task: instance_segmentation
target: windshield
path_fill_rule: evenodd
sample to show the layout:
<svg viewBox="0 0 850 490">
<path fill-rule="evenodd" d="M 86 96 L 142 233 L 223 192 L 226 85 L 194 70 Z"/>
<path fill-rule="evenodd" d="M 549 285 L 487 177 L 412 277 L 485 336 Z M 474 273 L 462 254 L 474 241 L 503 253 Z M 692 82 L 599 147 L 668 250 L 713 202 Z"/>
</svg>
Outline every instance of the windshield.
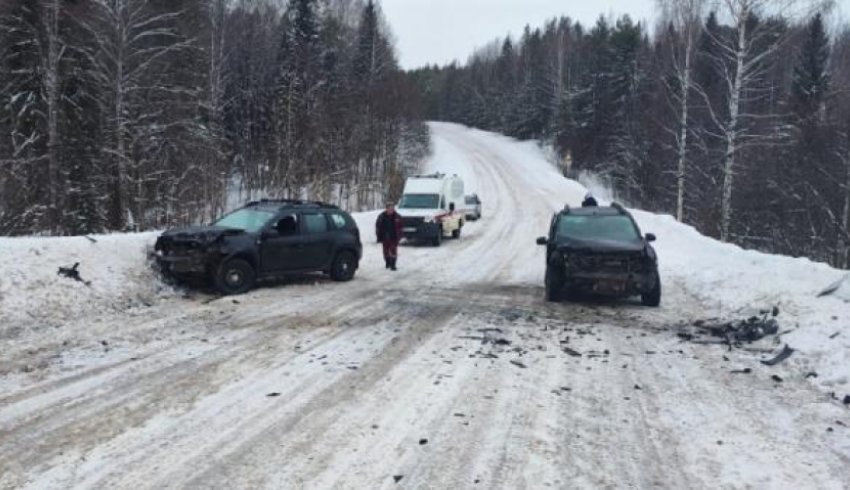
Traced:
<svg viewBox="0 0 850 490">
<path fill-rule="evenodd" d="M 476 198 L 472 197 L 466 197 L 465 200 L 466 204 L 476 204 Z"/>
<path fill-rule="evenodd" d="M 413 209 L 437 209 L 441 206 L 439 204 L 440 202 L 439 195 L 435 194 L 406 194 L 402 196 L 399 206 L 400 208 Z"/>
<path fill-rule="evenodd" d="M 214 223 L 215 226 L 245 230 L 247 232 L 258 232 L 268 223 L 274 218 L 274 213 L 268 211 L 264 211 L 253 209 L 241 209 L 225 216 Z"/>
<path fill-rule="evenodd" d="M 638 231 L 629 217 L 621 215 L 611 216 L 583 216 L 567 215 L 560 218 L 557 228 L 558 237 L 581 240 L 635 241 L 640 239 Z"/>
</svg>

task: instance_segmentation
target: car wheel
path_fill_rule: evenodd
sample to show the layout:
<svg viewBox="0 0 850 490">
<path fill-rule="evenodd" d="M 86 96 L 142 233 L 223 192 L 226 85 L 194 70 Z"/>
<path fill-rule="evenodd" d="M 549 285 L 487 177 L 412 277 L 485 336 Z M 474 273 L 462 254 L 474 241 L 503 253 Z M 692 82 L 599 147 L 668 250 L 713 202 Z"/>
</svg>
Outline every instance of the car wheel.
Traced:
<svg viewBox="0 0 850 490">
<path fill-rule="evenodd" d="M 454 239 L 458 239 L 460 238 L 463 224 L 461 223 L 457 229 L 452 232 L 452 238 Z"/>
<path fill-rule="evenodd" d="M 661 297 L 661 283 L 660 278 L 656 273 L 655 281 L 654 285 L 652 289 L 646 292 L 641 294 L 642 305 L 650 307 L 657 307 L 660 305 Z"/>
<path fill-rule="evenodd" d="M 545 280 L 545 299 L 549 302 L 556 302 L 561 298 L 563 287 L 563 279 L 560 274 L 559 274 L 550 267 L 547 266 Z"/>
<path fill-rule="evenodd" d="M 331 267 L 330 275 L 333 280 L 342 282 L 349 281 L 354 277 L 357 266 L 355 255 L 348 251 L 341 251 L 336 256 Z"/>
<path fill-rule="evenodd" d="M 441 245 L 443 236 L 443 232 L 442 228 L 440 228 L 437 233 L 437 234 L 432 240 L 432 245 L 436 247 L 442 246 Z"/>
<path fill-rule="evenodd" d="M 234 295 L 243 294 L 253 289 L 256 282 L 256 273 L 253 267 L 246 261 L 242 259 L 232 259 L 220 265 L 217 270 L 215 278 L 215 285 L 220 292 L 226 295 Z"/>
</svg>

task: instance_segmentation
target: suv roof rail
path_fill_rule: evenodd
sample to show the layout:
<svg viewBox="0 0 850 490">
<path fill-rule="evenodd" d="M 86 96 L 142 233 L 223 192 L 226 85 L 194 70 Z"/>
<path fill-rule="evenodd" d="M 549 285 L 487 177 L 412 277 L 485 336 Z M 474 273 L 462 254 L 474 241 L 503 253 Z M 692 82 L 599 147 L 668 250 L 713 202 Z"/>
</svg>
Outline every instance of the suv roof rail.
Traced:
<svg viewBox="0 0 850 490">
<path fill-rule="evenodd" d="M 248 202 L 245 207 L 254 207 L 265 204 L 273 204 L 297 206 L 305 206 L 325 208 L 339 209 L 338 206 L 318 201 L 313 201 L 293 199 L 262 198 L 262 199 Z"/>
<path fill-rule="evenodd" d="M 411 178 L 424 179 L 440 179 L 444 178 L 447 174 L 440 172 L 434 172 L 436 173 L 428 174 L 420 174 L 411 176 Z"/>
<path fill-rule="evenodd" d="M 615 209 L 621 214 L 627 214 L 627 212 L 623 205 L 617 202 L 611 202 L 611 207 Z"/>
</svg>

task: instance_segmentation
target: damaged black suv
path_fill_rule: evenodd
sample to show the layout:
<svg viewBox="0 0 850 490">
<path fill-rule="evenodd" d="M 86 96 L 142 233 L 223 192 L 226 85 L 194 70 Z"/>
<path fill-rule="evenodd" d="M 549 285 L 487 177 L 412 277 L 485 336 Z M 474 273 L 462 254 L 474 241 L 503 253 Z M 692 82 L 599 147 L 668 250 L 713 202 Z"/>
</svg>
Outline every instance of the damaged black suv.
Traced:
<svg viewBox="0 0 850 490">
<path fill-rule="evenodd" d="M 657 238 L 652 234 L 642 235 L 636 222 L 626 209 L 616 203 L 609 207 L 566 208 L 553 216 L 548 237 L 542 237 L 537 240 L 538 245 L 547 245 L 545 285 L 547 301 L 557 301 L 564 293 L 571 294 L 581 292 L 620 297 L 626 297 L 640 295 L 644 306 L 658 307 L 661 299 L 661 286 L 656 252 L 650 244 Z"/>
<path fill-rule="evenodd" d="M 155 245 L 156 258 L 164 274 L 179 280 L 211 283 L 224 294 L 240 294 L 251 290 L 258 280 L 278 277 L 293 273 L 324 272 L 337 281 L 352 280 L 362 257 L 362 247 L 359 230 L 351 216 L 337 207 L 323 203 L 292 200 L 262 200 L 249 203 L 244 207 L 226 215 L 208 226 L 169 230 L 158 238 Z"/>
</svg>

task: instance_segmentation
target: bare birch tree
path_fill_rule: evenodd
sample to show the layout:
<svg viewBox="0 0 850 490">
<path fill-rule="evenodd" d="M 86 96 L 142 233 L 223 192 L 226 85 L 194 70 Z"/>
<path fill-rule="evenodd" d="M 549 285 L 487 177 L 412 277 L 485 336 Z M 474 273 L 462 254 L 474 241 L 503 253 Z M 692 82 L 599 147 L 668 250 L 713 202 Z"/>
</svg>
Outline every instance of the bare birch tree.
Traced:
<svg viewBox="0 0 850 490">
<path fill-rule="evenodd" d="M 747 146 L 765 144 L 779 136 L 775 131 L 759 134 L 753 131 L 753 122 L 779 116 L 776 114 L 760 114 L 747 109 L 766 94 L 759 84 L 767 72 L 766 62 L 784 46 L 788 39 L 788 32 L 778 32 L 773 24 L 761 21 L 763 16 L 780 15 L 790 19 L 798 18 L 814 10 L 817 6 L 812 0 L 721 0 L 722 11 L 732 25 L 734 34 L 728 37 L 714 35 L 712 40 L 718 48 L 714 63 L 725 84 L 728 96 L 725 108 L 710 108 L 710 112 L 725 146 L 722 171 L 723 175 L 721 209 L 720 237 L 722 241 L 730 241 L 733 216 L 733 196 L 739 153 Z"/>
<path fill-rule="evenodd" d="M 706 8 L 706 0 L 656 0 L 664 18 L 668 19 L 681 38 L 680 46 L 671 42 L 671 57 L 678 90 L 670 90 L 678 107 L 678 129 L 676 143 L 677 162 L 676 171 L 676 217 L 681 223 L 684 219 L 686 178 L 688 159 L 688 140 L 691 130 L 689 123 L 690 117 L 690 99 L 693 83 L 692 71 L 697 42 Z"/>
<path fill-rule="evenodd" d="M 131 174 L 138 169 L 134 166 L 133 145 L 150 136 L 150 132 L 165 129 L 156 122 L 157 111 L 144 96 L 159 92 L 180 91 L 180 87 L 173 87 L 160 83 L 151 83 L 153 73 L 166 56 L 188 47 L 192 43 L 181 39 L 173 25 L 180 12 L 159 13 L 151 7 L 149 0 L 94 0 L 97 7 L 95 21 L 88 26 L 97 41 L 91 57 L 95 72 L 94 77 L 100 84 L 103 105 L 106 115 L 106 131 L 108 139 L 101 150 L 113 160 L 112 170 L 113 202 L 110 217 L 112 228 L 121 229 L 134 219 L 141 219 L 142 210 L 139 202 L 134 202 L 131 184 L 140 185 L 144 177 L 139 175 L 131 183 Z"/>
</svg>

